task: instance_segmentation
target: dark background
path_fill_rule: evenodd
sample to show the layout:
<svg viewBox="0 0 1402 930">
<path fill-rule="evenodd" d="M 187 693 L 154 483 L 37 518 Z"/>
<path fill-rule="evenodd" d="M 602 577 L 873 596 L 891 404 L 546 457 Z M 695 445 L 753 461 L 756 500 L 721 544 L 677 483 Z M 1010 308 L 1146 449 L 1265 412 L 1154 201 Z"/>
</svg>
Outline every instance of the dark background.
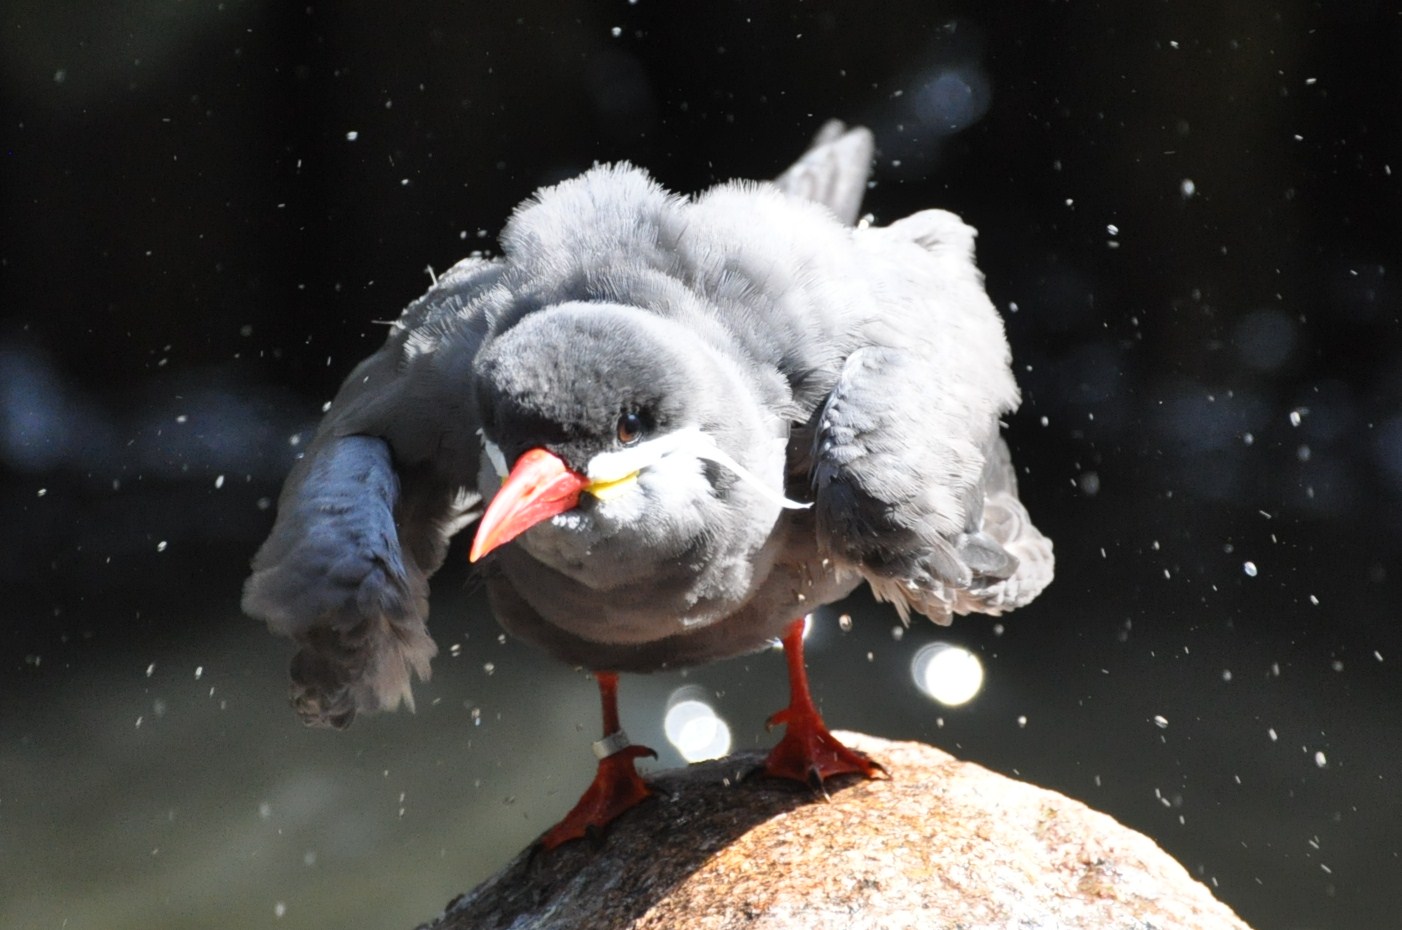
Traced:
<svg viewBox="0 0 1402 930">
<path fill-rule="evenodd" d="M 1008 428 L 1028 506 L 1058 547 L 1058 580 L 1034 605 L 996 623 L 979 617 L 894 638 L 895 613 L 855 597 L 850 633 L 822 614 L 810 650 L 815 689 L 832 724 L 921 741 L 1079 798 L 1153 837 L 1257 928 L 1391 927 L 1401 907 L 1402 427 L 1398 61 L 1402 10 L 1390 3 L 669 3 L 289 4 L 228 1 L 63 5 L 17 0 L 1 14 L 0 511 L 5 620 L 0 630 L 0 924 L 5 927 L 410 926 L 495 869 L 572 804 L 591 770 L 596 700 L 587 679 L 499 636 L 458 553 L 434 582 L 434 629 L 443 651 L 417 712 L 367 720 L 341 735 L 302 730 L 283 702 L 288 647 L 237 613 L 239 586 L 296 448 L 343 377 L 436 271 L 493 240 L 512 207 L 536 188 L 603 160 L 632 159 L 676 191 L 779 172 L 830 115 L 871 126 L 881 150 L 867 206 L 882 223 L 931 205 L 950 208 L 976 226 L 990 293 L 1006 317 L 1025 403 Z M 699 684 L 729 722 L 740 748 L 764 744 L 763 715 L 784 703 L 780 660 L 761 655 L 679 675 L 624 678 L 624 717 L 635 739 L 658 747 L 668 693 Z M 979 652 L 989 675 L 984 693 L 963 709 L 938 708 L 910 683 L 909 656 L 938 637 Z"/>
</svg>

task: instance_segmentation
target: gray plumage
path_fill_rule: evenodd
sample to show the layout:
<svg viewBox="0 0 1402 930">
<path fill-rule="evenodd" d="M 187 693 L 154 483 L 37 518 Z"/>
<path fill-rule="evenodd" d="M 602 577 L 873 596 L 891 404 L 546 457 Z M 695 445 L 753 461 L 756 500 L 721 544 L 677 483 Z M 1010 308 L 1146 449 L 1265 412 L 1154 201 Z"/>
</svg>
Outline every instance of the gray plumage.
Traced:
<svg viewBox="0 0 1402 930">
<path fill-rule="evenodd" d="M 294 699 L 309 723 L 344 726 L 357 710 L 387 709 L 408 698 L 411 672 L 425 678 L 435 649 L 425 629 L 427 579 L 442 563 L 448 537 L 477 518 L 508 465 L 529 448 L 545 446 L 580 473 L 623 449 L 614 427 L 622 413 L 638 413 L 654 452 L 623 492 L 590 496 L 495 551 L 484 564 L 492 607 L 505 628 L 573 664 L 626 672 L 702 662 L 760 648 L 797 617 L 868 582 L 878 596 L 944 624 L 954 612 L 1000 613 L 1031 601 L 1052 578 L 1053 551 L 1020 502 L 998 419 L 1019 402 L 1003 328 L 973 261 L 973 230 L 943 210 L 926 210 L 886 227 L 854 225 L 873 149 L 869 132 L 831 124 L 803 158 L 773 183 L 730 182 L 688 200 L 663 191 L 640 168 L 605 165 L 539 193 L 516 211 L 501 236 L 502 257 L 460 262 L 402 314 L 384 346 L 352 372 L 284 488 L 273 533 L 255 558 L 243 606 L 302 645 L 293 665 Z M 781 508 L 781 495 L 810 508 Z"/>
</svg>

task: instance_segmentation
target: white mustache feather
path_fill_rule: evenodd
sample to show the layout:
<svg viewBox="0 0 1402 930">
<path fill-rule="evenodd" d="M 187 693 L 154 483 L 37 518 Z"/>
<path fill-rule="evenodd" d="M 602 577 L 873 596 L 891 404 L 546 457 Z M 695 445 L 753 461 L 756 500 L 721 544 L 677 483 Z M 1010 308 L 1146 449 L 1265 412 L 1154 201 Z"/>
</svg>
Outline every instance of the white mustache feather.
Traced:
<svg viewBox="0 0 1402 930">
<path fill-rule="evenodd" d="M 769 501 L 785 509 L 807 509 L 813 505 L 791 500 L 765 483 L 759 476 L 743 466 L 716 445 L 715 439 L 694 425 L 673 431 L 631 447 L 596 455 L 589 463 L 586 474 L 592 481 L 613 482 L 636 473 L 672 454 L 685 453 L 700 459 L 710 461 L 729 470 Z"/>
</svg>

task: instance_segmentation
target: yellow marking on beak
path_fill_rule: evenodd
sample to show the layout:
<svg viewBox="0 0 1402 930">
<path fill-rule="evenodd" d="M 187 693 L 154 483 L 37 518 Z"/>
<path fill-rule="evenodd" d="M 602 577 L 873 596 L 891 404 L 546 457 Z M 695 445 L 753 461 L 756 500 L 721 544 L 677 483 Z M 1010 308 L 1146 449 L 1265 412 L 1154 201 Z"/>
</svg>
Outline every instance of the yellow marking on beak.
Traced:
<svg viewBox="0 0 1402 930">
<path fill-rule="evenodd" d="M 640 473 L 639 471 L 634 471 L 621 477 L 614 479 L 601 479 L 590 481 L 583 489 L 601 500 L 606 500 L 619 495 L 625 491 L 626 487 L 636 481 Z"/>
</svg>

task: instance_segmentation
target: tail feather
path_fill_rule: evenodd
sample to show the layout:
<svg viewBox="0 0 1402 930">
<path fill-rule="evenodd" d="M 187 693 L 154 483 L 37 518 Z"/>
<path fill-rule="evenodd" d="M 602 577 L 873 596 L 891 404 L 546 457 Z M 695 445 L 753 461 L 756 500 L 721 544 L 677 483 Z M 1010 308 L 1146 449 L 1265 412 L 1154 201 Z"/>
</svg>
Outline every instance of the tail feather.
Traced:
<svg viewBox="0 0 1402 930">
<path fill-rule="evenodd" d="M 832 120 L 825 124 L 814 139 L 812 147 L 794 164 L 775 180 L 775 184 L 790 195 L 823 204 L 845 225 L 855 224 L 865 192 L 874 149 L 873 135 L 864 127 L 848 128 L 840 121 Z"/>
</svg>

